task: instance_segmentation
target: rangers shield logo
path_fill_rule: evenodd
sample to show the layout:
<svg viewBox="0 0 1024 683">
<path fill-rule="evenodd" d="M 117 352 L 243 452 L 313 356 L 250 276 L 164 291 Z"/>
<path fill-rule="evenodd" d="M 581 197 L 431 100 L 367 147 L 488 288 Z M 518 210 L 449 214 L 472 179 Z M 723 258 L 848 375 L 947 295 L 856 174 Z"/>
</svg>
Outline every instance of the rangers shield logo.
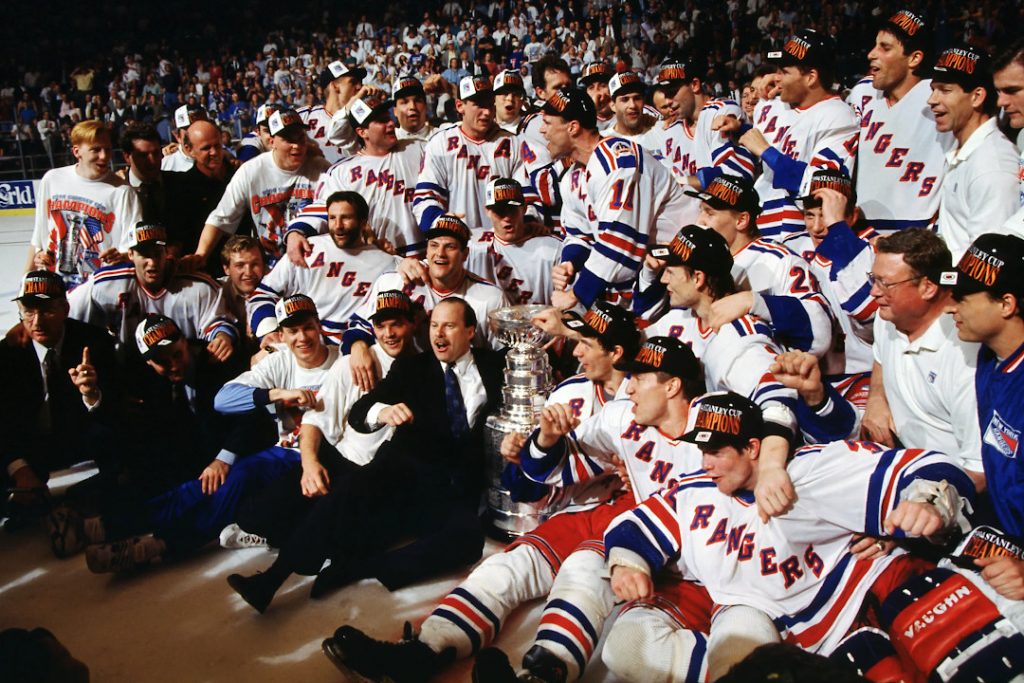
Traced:
<svg viewBox="0 0 1024 683">
<path fill-rule="evenodd" d="M 1020 430 L 1013 428 L 1003 420 L 997 411 L 993 411 L 992 417 L 985 431 L 984 442 L 994 447 L 1003 455 L 1008 458 L 1015 458 L 1020 438 Z"/>
</svg>

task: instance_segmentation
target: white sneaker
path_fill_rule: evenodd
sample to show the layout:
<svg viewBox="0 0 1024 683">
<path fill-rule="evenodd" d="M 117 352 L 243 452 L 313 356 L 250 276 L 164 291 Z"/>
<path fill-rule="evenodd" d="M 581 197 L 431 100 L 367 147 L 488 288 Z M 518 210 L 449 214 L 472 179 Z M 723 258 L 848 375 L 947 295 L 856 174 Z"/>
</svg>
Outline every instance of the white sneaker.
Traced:
<svg viewBox="0 0 1024 683">
<path fill-rule="evenodd" d="M 232 523 L 223 529 L 219 538 L 219 543 L 222 548 L 232 549 L 251 548 L 261 547 L 268 548 L 267 538 L 252 534 L 241 529 L 238 524 Z"/>
</svg>

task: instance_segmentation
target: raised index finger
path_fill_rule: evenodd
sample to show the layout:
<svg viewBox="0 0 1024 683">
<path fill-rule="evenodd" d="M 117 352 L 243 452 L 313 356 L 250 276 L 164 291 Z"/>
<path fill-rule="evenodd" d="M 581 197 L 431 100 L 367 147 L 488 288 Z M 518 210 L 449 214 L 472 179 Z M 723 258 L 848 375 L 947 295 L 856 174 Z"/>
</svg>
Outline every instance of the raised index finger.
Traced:
<svg viewBox="0 0 1024 683">
<path fill-rule="evenodd" d="M 90 361 L 90 356 L 89 349 L 87 346 L 83 348 L 82 359 L 82 364 L 87 365 L 91 364 Z"/>
</svg>

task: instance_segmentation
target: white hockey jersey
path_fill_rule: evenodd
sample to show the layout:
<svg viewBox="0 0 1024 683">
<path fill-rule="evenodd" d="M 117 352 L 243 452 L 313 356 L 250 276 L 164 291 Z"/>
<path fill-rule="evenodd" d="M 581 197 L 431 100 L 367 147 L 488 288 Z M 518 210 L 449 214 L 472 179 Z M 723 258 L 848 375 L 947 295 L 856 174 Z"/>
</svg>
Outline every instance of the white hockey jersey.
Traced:
<svg viewBox="0 0 1024 683">
<path fill-rule="evenodd" d="M 173 320 L 187 339 L 198 340 L 212 340 L 217 334 L 226 333 L 235 341 L 239 336 L 224 300 L 222 288 L 214 279 L 202 274 L 177 275 L 171 277 L 165 287 L 157 292 L 151 293 L 143 287 L 136 276 L 134 265 L 121 263 L 101 268 L 90 281 L 69 295 L 70 317 L 108 329 L 122 345 L 135 350 L 135 331 L 139 323 L 149 314 L 160 314 Z"/>
<path fill-rule="evenodd" d="M 551 272 L 562 246 L 561 240 L 551 236 L 542 235 L 530 238 L 518 244 L 508 243 L 495 236 L 493 231 L 481 228 L 472 230 L 466 269 L 495 284 L 502 289 L 511 304 L 550 304 L 552 290 Z"/>
<path fill-rule="evenodd" d="M 415 188 L 422 162 L 423 145 L 419 141 L 400 142 L 393 151 L 383 156 L 372 156 L 361 153 L 351 156 L 331 166 L 323 176 L 317 189 L 315 202 L 304 208 L 289 225 L 289 231 L 300 228 L 307 236 L 327 232 L 326 200 L 335 192 L 344 190 L 358 192 L 366 201 L 369 208 L 368 224 L 378 238 L 390 242 L 400 256 L 419 256 L 425 253 L 425 239 L 416 222 L 412 209 Z"/>
<path fill-rule="evenodd" d="M 930 80 L 922 80 L 892 106 L 881 96 L 869 101 L 863 110 L 858 141 L 856 191 L 858 206 L 871 226 L 881 234 L 914 227 L 927 227 L 934 224 L 941 196 L 940 188 L 945 174 L 946 154 L 957 144 L 952 134 L 938 132 L 927 100 L 931 93 Z"/>
<path fill-rule="evenodd" d="M 111 174 L 100 180 L 89 180 L 77 174 L 75 165 L 49 170 L 43 177 L 37 189 L 34 226 L 31 241 L 32 248 L 53 253 L 56 272 L 61 275 L 69 291 L 86 281 L 103 265 L 98 255 L 113 246 L 127 252 L 127 240 L 131 230 L 142 217 L 138 196 L 126 182 Z"/>
<path fill-rule="evenodd" d="M 704 188 L 716 175 L 725 174 L 740 176 L 752 181 L 757 161 L 750 152 L 712 129 L 714 119 L 719 116 L 730 115 L 742 120 L 743 114 L 738 104 L 731 100 L 709 100 L 702 108 L 695 124 L 691 126 L 688 121 L 678 120 L 666 128 L 660 124 L 653 129 L 657 131 L 656 157 L 672 171 L 673 175 L 683 182 L 690 176 L 697 176 Z"/>
<path fill-rule="evenodd" d="M 281 298 L 300 293 L 310 297 L 315 303 L 325 336 L 338 342 L 351 317 L 380 275 L 394 269 L 397 259 L 378 248 L 364 245 L 353 249 L 340 249 L 330 234 L 310 237 L 311 252 L 306 259 L 308 267 L 297 266 L 288 259 L 281 259 L 262 280 L 246 302 L 250 328 L 258 338 L 278 329 L 274 307 Z"/>
<path fill-rule="evenodd" d="M 308 130 L 307 135 L 317 143 L 321 150 L 325 159 L 332 164 L 338 162 L 346 156 L 336 145 L 329 140 L 328 133 L 332 117 L 326 111 L 323 104 L 301 108 L 297 112 L 302 120 L 307 126 Z"/>
<path fill-rule="evenodd" d="M 797 451 L 787 468 L 797 493 L 793 510 L 763 523 L 751 492 L 745 490 L 727 497 L 704 472 L 682 479 L 673 490 L 659 493 L 614 521 L 604 534 L 610 565 L 627 558 L 650 566 L 652 573 L 675 563 L 685 579 L 703 582 L 714 602 L 721 605 L 748 605 L 764 612 L 775 621 L 783 636 L 810 651 L 828 656 L 847 634 L 875 580 L 905 551 L 899 548 L 873 561 L 857 561 L 849 550 L 854 533 L 883 534 L 883 520 L 899 505 L 903 491 L 917 478 L 946 479 L 965 492 L 971 483 L 947 456 L 933 451 L 887 450 L 877 444 L 839 441 L 823 446 L 808 446 Z"/>
</svg>

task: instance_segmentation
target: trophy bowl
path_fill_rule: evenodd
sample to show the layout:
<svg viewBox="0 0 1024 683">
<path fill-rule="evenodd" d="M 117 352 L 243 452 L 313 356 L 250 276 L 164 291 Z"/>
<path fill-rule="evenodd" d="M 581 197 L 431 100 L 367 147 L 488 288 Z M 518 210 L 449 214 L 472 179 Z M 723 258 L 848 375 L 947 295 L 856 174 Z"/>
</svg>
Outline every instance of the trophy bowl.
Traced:
<svg viewBox="0 0 1024 683">
<path fill-rule="evenodd" d="M 504 307 L 493 311 L 488 314 L 488 321 L 491 332 L 504 343 L 511 348 L 540 348 L 548 339 L 548 335 L 531 323 L 532 317 L 550 307 L 540 304 L 529 304 Z"/>
</svg>

